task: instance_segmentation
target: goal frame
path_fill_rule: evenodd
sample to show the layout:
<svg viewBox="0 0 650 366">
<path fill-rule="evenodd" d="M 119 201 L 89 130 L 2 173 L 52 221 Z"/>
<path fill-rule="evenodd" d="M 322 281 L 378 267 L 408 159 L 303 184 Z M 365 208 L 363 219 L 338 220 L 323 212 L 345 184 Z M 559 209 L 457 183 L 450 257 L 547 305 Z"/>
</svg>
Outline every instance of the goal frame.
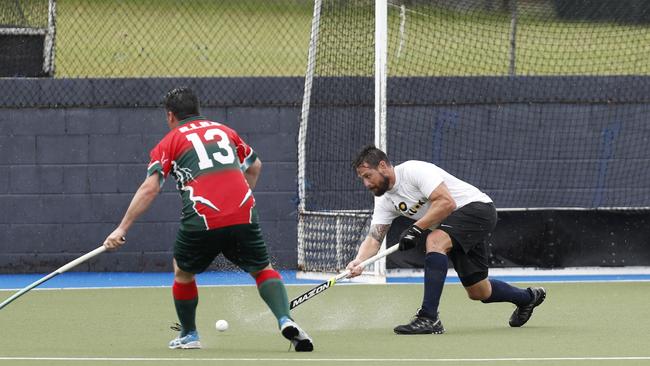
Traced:
<svg viewBox="0 0 650 366">
<path fill-rule="evenodd" d="M 52 77 L 55 73 L 55 61 L 56 28 L 57 0 L 48 0 L 48 20 L 46 28 L 28 27 L 14 27 L 0 28 L 0 34 L 7 35 L 13 35 L 40 36 L 44 36 L 43 53 L 42 57 L 43 61 L 42 68 L 43 74 Z"/>
<path fill-rule="evenodd" d="M 306 72 L 298 140 L 298 195 L 299 199 L 298 210 L 298 265 L 304 262 L 304 256 L 301 251 L 301 240 L 305 228 L 301 215 L 346 216 L 362 217 L 371 215 L 372 211 L 362 210 L 354 211 L 342 210 L 322 212 L 310 211 L 306 210 L 306 181 L 305 177 L 307 133 L 309 126 L 309 112 L 315 68 L 315 62 L 318 49 L 322 0 L 314 0 L 314 6 Z M 386 103 L 387 64 L 388 54 L 387 40 L 388 36 L 388 0 L 375 0 L 374 16 L 375 20 L 374 33 L 375 37 L 374 78 L 374 144 L 383 151 L 387 150 L 386 123 L 387 108 Z M 386 283 L 386 259 L 382 257 L 360 276 L 354 281 L 373 283 Z M 300 270 L 296 273 L 298 278 L 307 279 L 326 279 L 332 277 L 333 272 L 316 272 Z M 380 251 L 386 249 L 386 240 L 384 239 L 381 245 Z M 333 230 L 339 231 L 338 223 Z M 346 268 L 340 268 L 340 272 Z"/>
</svg>

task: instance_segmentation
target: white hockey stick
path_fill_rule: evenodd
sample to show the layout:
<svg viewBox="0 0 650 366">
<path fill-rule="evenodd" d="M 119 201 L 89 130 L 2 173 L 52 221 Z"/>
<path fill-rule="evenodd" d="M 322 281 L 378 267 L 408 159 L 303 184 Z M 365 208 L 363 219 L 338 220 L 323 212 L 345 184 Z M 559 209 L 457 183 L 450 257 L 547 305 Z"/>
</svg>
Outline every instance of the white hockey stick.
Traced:
<svg viewBox="0 0 650 366">
<path fill-rule="evenodd" d="M 6 300 L 0 304 L 0 309 L 1 309 L 21 296 L 32 289 L 56 276 L 67 271 L 83 262 L 104 252 L 107 249 L 102 245 L 96 249 L 66 264 L 44 277 L 34 282 L 26 287 L 22 289 Z"/>
<path fill-rule="evenodd" d="M 308 300 L 314 296 L 324 291 L 335 284 L 340 280 L 346 277 L 350 274 L 350 270 L 345 270 L 345 271 L 332 278 L 325 282 L 315 287 L 295 298 L 290 302 L 290 309 L 293 309 L 304 302 Z M 385 257 L 390 254 L 398 250 L 398 244 L 396 244 L 383 251 L 382 251 L 360 263 L 360 267 L 364 268 L 368 265 L 373 263 L 380 259 Z"/>
</svg>

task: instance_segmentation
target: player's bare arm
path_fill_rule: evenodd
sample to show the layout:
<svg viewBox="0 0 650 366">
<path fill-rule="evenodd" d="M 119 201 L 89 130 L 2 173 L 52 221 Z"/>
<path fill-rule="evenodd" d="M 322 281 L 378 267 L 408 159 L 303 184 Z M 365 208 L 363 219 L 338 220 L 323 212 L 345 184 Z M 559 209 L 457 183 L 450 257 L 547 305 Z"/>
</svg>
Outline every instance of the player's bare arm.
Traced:
<svg viewBox="0 0 650 366">
<path fill-rule="evenodd" d="M 355 277 L 359 275 L 363 272 L 363 268 L 357 266 L 364 260 L 373 256 L 379 251 L 381 244 L 391 226 L 388 224 L 377 224 L 371 226 L 369 233 L 360 246 L 356 258 L 348 264 L 347 268 L 351 271 L 350 277 Z"/>
<path fill-rule="evenodd" d="M 418 227 L 424 229 L 435 227 L 454 211 L 456 208 L 456 203 L 448 189 L 445 183 L 441 183 L 429 196 L 430 206 L 424 216 L 415 222 Z"/>
<path fill-rule="evenodd" d="M 371 226 L 368 236 L 369 236 L 375 240 L 379 243 L 381 243 L 384 239 L 391 225 L 387 224 L 376 224 Z M 365 257 L 364 260 L 366 259 Z"/>
<path fill-rule="evenodd" d="M 125 238 L 128 230 L 137 219 L 140 216 L 148 209 L 159 193 L 160 189 L 158 173 L 154 173 L 145 179 L 134 195 L 130 204 L 120 224 L 105 240 L 104 245 L 107 249 L 116 249 L 125 243 L 124 237 Z"/>
<path fill-rule="evenodd" d="M 246 181 L 247 181 L 251 190 L 255 188 L 258 179 L 261 172 L 262 165 L 261 161 L 258 157 L 248 168 L 244 173 Z"/>
</svg>

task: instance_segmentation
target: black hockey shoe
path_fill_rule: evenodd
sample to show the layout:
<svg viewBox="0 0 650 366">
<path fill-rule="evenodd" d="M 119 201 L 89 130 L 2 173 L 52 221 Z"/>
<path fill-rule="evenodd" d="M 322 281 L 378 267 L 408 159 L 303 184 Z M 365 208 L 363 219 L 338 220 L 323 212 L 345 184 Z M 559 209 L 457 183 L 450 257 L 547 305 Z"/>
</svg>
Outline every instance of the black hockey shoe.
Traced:
<svg viewBox="0 0 650 366">
<path fill-rule="evenodd" d="M 394 328 L 394 332 L 397 334 L 409 335 L 418 334 L 442 334 L 446 331 L 438 316 L 435 320 L 428 317 L 420 315 L 419 310 L 409 324 L 399 325 Z"/>
<path fill-rule="evenodd" d="M 512 327 L 521 327 L 529 320 L 533 313 L 533 309 L 541 304 L 545 300 L 546 294 L 546 290 L 542 287 L 538 287 L 530 288 L 526 289 L 531 293 L 533 298 L 529 304 L 522 306 L 518 306 L 510 317 L 509 324 Z"/>
</svg>

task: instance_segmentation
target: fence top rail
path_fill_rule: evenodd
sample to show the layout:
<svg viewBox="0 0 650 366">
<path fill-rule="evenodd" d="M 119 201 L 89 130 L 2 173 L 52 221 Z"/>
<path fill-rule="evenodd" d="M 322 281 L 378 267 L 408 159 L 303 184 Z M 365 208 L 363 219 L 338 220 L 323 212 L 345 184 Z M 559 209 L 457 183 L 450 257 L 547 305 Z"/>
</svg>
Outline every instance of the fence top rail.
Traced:
<svg viewBox="0 0 650 366">
<path fill-rule="evenodd" d="M 0 78 L 0 90 L 9 90 L 13 92 L 0 94 L 0 107 L 52 107 L 97 106 L 127 107 L 140 106 L 160 106 L 163 94 L 168 90 L 179 85 L 188 85 L 199 92 L 204 106 L 255 105 L 280 105 L 299 106 L 302 102 L 304 77 L 158 77 L 154 78 Z M 479 105 L 519 103 L 628 104 L 650 104 L 650 76 L 631 76 L 601 76 L 459 77 L 388 77 L 388 105 L 459 105 L 474 104 Z M 349 105 L 360 106 L 374 104 L 374 97 L 371 78 L 361 77 L 316 77 L 318 83 L 333 83 L 333 88 L 326 87 L 319 90 L 333 90 L 337 92 L 315 92 L 312 96 L 312 105 L 344 106 Z M 429 92 L 414 95 L 407 90 L 426 90 Z"/>
</svg>

